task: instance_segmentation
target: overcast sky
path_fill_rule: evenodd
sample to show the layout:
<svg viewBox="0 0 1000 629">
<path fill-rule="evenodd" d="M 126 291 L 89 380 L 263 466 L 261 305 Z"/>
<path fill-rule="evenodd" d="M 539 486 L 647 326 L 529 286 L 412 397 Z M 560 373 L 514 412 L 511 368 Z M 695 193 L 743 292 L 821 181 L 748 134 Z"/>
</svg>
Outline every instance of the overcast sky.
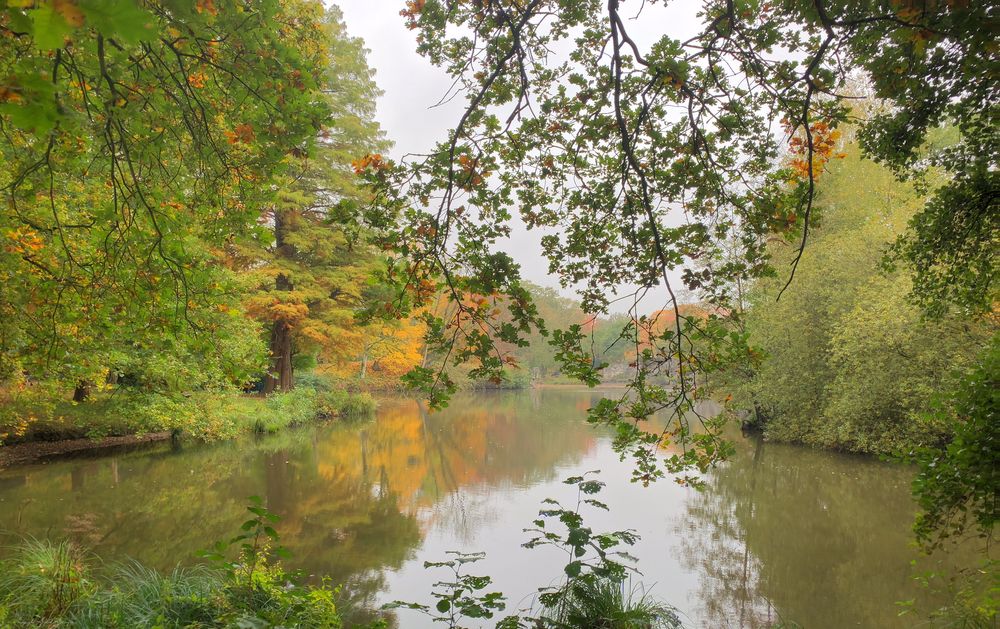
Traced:
<svg viewBox="0 0 1000 629">
<path fill-rule="evenodd" d="M 376 81 L 383 92 L 378 104 L 378 121 L 395 145 L 391 153 L 395 159 L 409 153 L 427 153 L 433 145 L 446 137 L 447 131 L 457 123 L 464 101 L 460 100 L 440 107 L 433 107 L 446 92 L 451 83 L 446 73 L 416 53 L 415 33 L 405 28 L 404 20 L 398 13 L 404 5 L 403 0 L 339 0 L 336 4 L 342 9 L 349 34 L 364 39 L 368 50 L 368 63 L 376 72 Z M 666 7 L 646 8 L 642 18 L 627 27 L 635 40 L 644 47 L 665 31 L 676 37 L 685 37 L 695 32 L 698 24 L 694 10 L 699 3 L 685 0 Z M 511 238 L 500 245 L 521 264 L 523 278 L 538 284 L 559 289 L 558 279 L 548 275 L 548 263 L 541 254 L 540 240 L 542 232 L 528 230 L 516 218 Z M 641 311 L 646 312 L 662 307 L 665 293 L 643 305 Z M 679 273 L 675 273 L 671 282 L 680 287 Z M 623 304 L 616 311 L 623 311 L 628 307 Z M 563 294 L 572 295 L 572 291 L 562 290 Z"/>
</svg>

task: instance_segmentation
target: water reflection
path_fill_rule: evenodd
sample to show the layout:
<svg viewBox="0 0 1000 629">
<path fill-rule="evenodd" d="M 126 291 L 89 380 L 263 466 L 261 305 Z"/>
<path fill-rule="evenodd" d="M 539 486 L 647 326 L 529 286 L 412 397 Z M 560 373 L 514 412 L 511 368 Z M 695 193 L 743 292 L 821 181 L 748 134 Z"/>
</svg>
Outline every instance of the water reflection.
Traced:
<svg viewBox="0 0 1000 629">
<path fill-rule="evenodd" d="M 586 469 L 601 469 L 610 489 L 604 499 L 614 509 L 592 521 L 595 528 L 636 527 L 644 538 L 636 549 L 645 580 L 656 594 L 686 612 L 695 627 L 764 627 L 782 618 L 810 627 L 900 627 L 893 602 L 911 597 L 909 530 L 913 509 L 908 494 L 909 470 L 868 460 L 741 439 L 736 459 L 712 475 L 710 490 L 700 493 L 664 482 L 647 489 L 627 483 L 629 468 L 612 452 L 607 438 L 581 421 L 585 411 L 602 394 L 586 390 L 543 389 L 524 392 L 459 396 L 445 412 L 429 414 L 413 400 L 384 399 L 376 421 L 357 425 L 328 425 L 261 438 L 206 446 L 160 447 L 110 457 L 61 461 L 0 472 L 0 529 L 13 533 L 78 539 L 106 559 L 130 556 L 164 569 L 191 560 L 195 551 L 230 535 L 241 521 L 246 496 L 258 494 L 281 516 L 280 533 L 294 555 L 293 566 L 345 583 L 345 596 L 357 610 L 394 598 L 423 600 L 431 580 L 421 562 L 441 558 L 446 550 L 488 551 L 480 571 L 493 575 L 516 607 L 528 605 L 534 588 L 558 577 L 561 558 L 521 549 L 522 528 L 534 517 L 541 499 L 566 491 L 560 479 Z M 400 626 L 423 626 L 422 621 L 404 615 Z"/>
<path fill-rule="evenodd" d="M 373 596 L 384 588 L 384 570 L 398 568 L 421 541 L 421 531 L 443 523 L 467 538 L 477 523 L 455 498 L 460 488 L 509 482 L 525 487 L 551 475 L 554 466 L 593 447 L 595 435 L 577 422 L 579 404 L 556 404 L 541 410 L 539 396 L 509 396 L 495 395 L 459 401 L 449 413 L 429 414 L 413 399 L 381 400 L 377 421 L 354 426 L 333 425 L 233 443 L 177 448 L 166 446 L 105 458 L 63 461 L 0 472 L 0 529 L 10 534 L 73 538 L 106 558 L 130 556 L 164 569 L 191 560 L 195 552 L 215 540 L 229 537 L 242 520 L 242 508 L 247 495 L 262 495 L 270 509 L 282 515 L 280 526 L 283 542 L 294 554 L 296 567 L 345 582 L 347 595 L 358 604 L 373 604 Z"/>
<path fill-rule="evenodd" d="M 912 524 L 916 509 L 909 492 L 912 471 L 906 466 L 752 439 L 744 442 L 735 459 L 711 475 L 711 490 L 691 497 L 677 527 L 678 548 L 688 568 L 700 574 L 698 616 L 711 626 L 770 627 L 779 622 L 793 622 L 805 627 L 911 627 L 943 599 L 939 593 L 920 592 L 915 586 L 909 561 L 915 560 L 919 569 L 953 566 L 975 561 L 970 547 L 948 556 L 929 558 L 919 555 L 913 545 Z M 897 602 L 921 595 L 916 615 L 900 616 Z M 692 528 L 711 531 L 711 535 L 683 535 Z"/>
</svg>

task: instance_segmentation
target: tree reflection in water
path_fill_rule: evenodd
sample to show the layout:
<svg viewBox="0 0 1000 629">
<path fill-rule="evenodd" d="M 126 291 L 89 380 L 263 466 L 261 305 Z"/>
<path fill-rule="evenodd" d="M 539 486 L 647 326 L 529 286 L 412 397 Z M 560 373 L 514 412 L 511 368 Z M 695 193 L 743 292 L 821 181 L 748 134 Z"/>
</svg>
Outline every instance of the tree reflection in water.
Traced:
<svg viewBox="0 0 1000 629">
<path fill-rule="evenodd" d="M 398 569 L 421 543 L 427 528 L 443 522 L 467 539 L 482 519 L 490 516 L 490 488 L 506 484 L 526 485 L 551 476 L 558 463 L 576 457 L 593 446 L 595 434 L 580 422 L 576 408 L 557 395 L 540 415 L 536 395 L 481 395 L 457 401 L 447 412 L 430 414 L 413 399 L 382 399 L 376 421 L 353 424 L 333 424 L 229 443 L 175 447 L 164 445 L 107 457 L 75 459 L 0 471 L 0 530 L 11 536 L 68 537 L 85 545 L 107 561 L 128 556 L 163 570 L 194 561 L 194 553 L 217 539 L 228 538 L 241 522 L 246 496 L 262 495 L 269 509 L 283 516 L 279 526 L 283 542 L 293 553 L 290 566 L 343 583 L 344 600 L 357 611 L 372 606 L 385 585 L 384 571 Z"/>
<path fill-rule="evenodd" d="M 677 534 L 680 552 L 686 567 L 701 574 L 698 615 L 721 627 L 772 627 L 776 622 L 795 623 L 804 627 L 911 627 L 915 616 L 901 617 L 896 603 L 920 595 L 926 612 L 936 601 L 917 590 L 909 560 L 916 558 L 910 527 L 915 509 L 908 490 L 912 472 L 908 467 L 868 459 L 773 443 L 754 437 L 740 442 L 737 456 L 724 467 L 711 474 L 710 488 L 690 499 L 677 528 L 689 531 L 703 528 L 713 531 L 711 535 Z M 956 556 L 943 561 L 961 561 Z"/>
<path fill-rule="evenodd" d="M 164 570 L 194 560 L 194 553 L 239 527 L 246 496 L 261 495 L 283 518 L 278 527 L 284 543 L 294 554 L 289 566 L 344 583 L 344 598 L 358 614 L 390 597 L 417 600 L 428 593 L 422 560 L 439 560 L 446 550 L 489 551 L 484 567 L 517 605 L 520 597 L 562 573 L 557 558 L 519 547 L 542 499 L 559 496 L 563 478 L 590 469 L 603 469 L 612 511 L 592 523 L 607 529 L 635 527 L 644 538 L 636 548 L 644 580 L 656 594 L 685 611 L 694 626 L 763 628 L 782 618 L 809 627 L 851 626 L 880 627 L 906 626 L 912 618 L 897 618 L 895 602 L 921 596 L 928 605 L 937 603 L 915 589 L 909 562 L 917 554 L 910 545 L 914 507 L 909 496 L 910 469 L 861 458 L 740 438 L 735 459 L 710 474 L 708 490 L 700 493 L 665 481 L 645 489 L 627 482 L 630 467 L 612 451 L 607 436 L 583 422 L 584 411 L 605 393 L 587 390 L 544 389 L 513 393 L 459 395 L 445 412 L 428 413 L 413 399 L 382 399 L 376 421 L 319 426 L 261 438 L 207 445 L 165 446 L 100 458 L 70 460 L 0 471 L 0 530 L 43 537 L 72 537 L 108 560 L 129 556 Z"/>
</svg>

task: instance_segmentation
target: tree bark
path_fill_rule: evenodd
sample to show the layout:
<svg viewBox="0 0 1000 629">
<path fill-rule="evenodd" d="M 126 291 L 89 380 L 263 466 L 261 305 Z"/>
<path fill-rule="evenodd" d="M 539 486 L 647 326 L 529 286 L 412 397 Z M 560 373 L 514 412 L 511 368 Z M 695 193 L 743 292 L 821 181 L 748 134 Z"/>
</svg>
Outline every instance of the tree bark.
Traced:
<svg viewBox="0 0 1000 629">
<path fill-rule="evenodd" d="M 292 349 L 292 328 L 285 320 L 279 320 L 273 324 L 270 344 L 272 368 L 270 373 L 266 376 L 264 386 L 264 393 L 269 394 L 277 390 L 286 392 L 293 389 Z"/>
<path fill-rule="evenodd" d="M 85 402 L 89 397 L 91 392 L 92 384 L 86 381 L 79 381 L 76 385 L 74 390 L 73 397 L 73 402 Z"/>
<path fill-rule="evenodd" d="M 293 376 L 292 357 L 293 351 L 292 326 L 287 320 L 276 320 L 272 326 L 270 343 L 271 359 L 271 371 L 265 378 L 263 394 L 269 394 L 277 390 L 284 392 L 290 391 L 293 387 Z M 285 242 L 285 237 L 289 220 L 284 211 L 275 211 L 274 217 L 275 251 L 278 257 L 292 258 L 295 254 L 295 247 Z M 280 291 L 291 291 L 294 287 L 291 278 L 284 274 L 279 274 L 275 281 L 275 290 Z"/>
</svg>

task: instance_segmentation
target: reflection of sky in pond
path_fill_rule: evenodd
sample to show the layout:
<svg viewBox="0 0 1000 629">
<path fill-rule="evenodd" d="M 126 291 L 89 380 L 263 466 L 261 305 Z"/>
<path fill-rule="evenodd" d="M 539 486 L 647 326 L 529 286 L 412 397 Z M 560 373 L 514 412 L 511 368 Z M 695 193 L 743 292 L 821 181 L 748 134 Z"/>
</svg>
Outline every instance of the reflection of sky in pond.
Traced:
<svg viewBox="0 0 1000 629">
<path fill-rule="evenodd" d="M 425 571 L 422 562 L 446 559 L 446 551 L 486 551 L 486 559 L 471 567 L 471 574 L 489 574 L 508 596 L 509 611 L 531 606 L 536 587 L 557 583 L 566 557 L 554 548 L 525 549 L 521 546 L 544 498 L 575 501 L 575 491 L 561 482 L 565 477 L 598 468 L 608 486 L 599 497 L 612 511 L 588 511 L 586 523 L 596 531 L 634 527 L 643 538 L 630 552 L 639 558 L 640 581 L 654 595 L 683 611 L 692 627 L 763 627 L 783 619 L 809 627 L 906 627 L 911 619 L 898 619 L 895 602 L 920 595 L 911 578 L 909 470 L 871 460 L 737 438 L 739 452 L 733 461 L 711 475 L 711 488 L 701 493 L 665 481 L 646 488 L 628 482 L 630 468 L 613 453 L 606 437 L 583 422 L 584 412 L 601 394 L 592 390 L 552 388 L 520 392 L 459 395 L 445 412 L 428 414 L 413 400 L 384 399 L 375 422 L 309 428 L 258 439 L 206 445 L 162 446 L 112 456 L 66 460 L 0 472 L 0 530 L 37 536 L 69 536 L 87 545 L 106 561 L 129 555 L 163 569 L 191 560 L 195 551 L 229 535 L 241 523 L 244 498 L 258 493 L 283 517 L 278 529 L 293 554 L 292 566 L 345 583 L 344 599 L 357 609 L 395 599 L 429 602 L 429 587 L 446 573 Z M 426 627 L 427 619 L 401 612 L 401 627 Z"/>
</svg>

